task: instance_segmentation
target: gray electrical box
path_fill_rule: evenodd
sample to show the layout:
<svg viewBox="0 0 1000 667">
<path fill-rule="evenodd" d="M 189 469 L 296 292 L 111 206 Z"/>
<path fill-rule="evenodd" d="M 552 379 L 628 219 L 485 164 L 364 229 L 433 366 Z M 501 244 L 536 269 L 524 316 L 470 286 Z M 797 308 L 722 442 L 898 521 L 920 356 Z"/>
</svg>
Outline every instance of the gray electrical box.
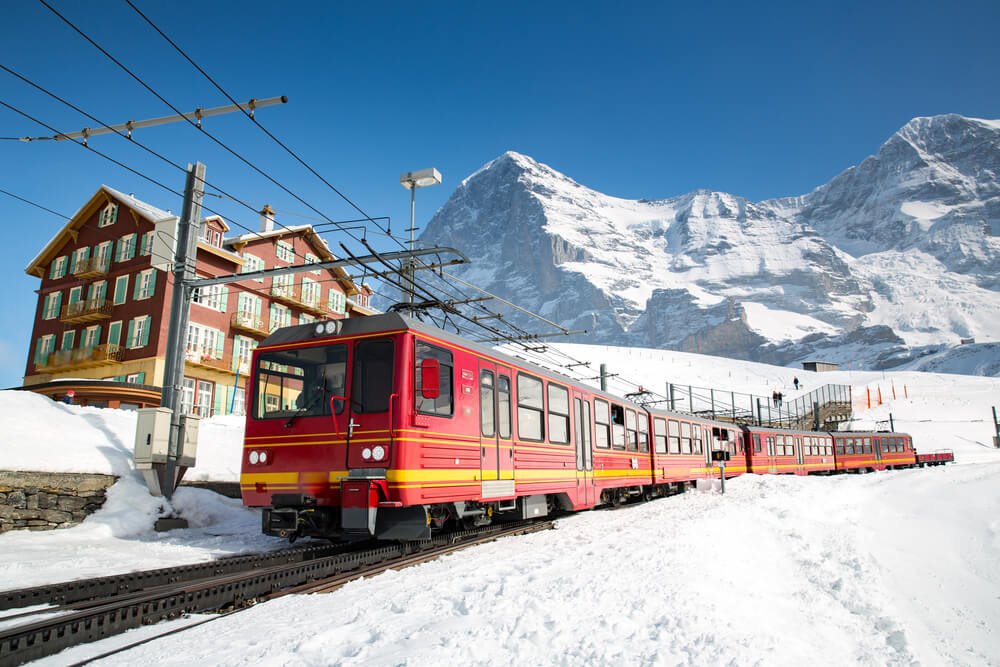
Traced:
<svg viewBox="0 0 1000 667">
<path fill-rule="evenodd" d="M 168 408 L 157 407 L 138 409 L 138 414 L 134 450 L 134 458 L 137 469 L 150 468 L 153 463 L 164 463 L 167 459 L 170 428 L 171 412 Z"/>
<path fill-rule="evenodd" d="M 178 465 L 184 467 L 194 467 L 196 457 L 200 423 L 200 417 L 189 415 L 181 416 L 181 431 L 183 435 L 180 453 L 178 457 Z"/>
</svg>

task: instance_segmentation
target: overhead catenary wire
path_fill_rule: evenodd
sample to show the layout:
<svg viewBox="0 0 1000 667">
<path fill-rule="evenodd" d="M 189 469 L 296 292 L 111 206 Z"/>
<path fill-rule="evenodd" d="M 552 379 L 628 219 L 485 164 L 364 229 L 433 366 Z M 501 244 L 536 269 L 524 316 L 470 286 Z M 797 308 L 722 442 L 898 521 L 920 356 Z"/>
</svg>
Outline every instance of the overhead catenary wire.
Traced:
<svg viewBox="0 0 1000 667">
<path fill-rule="evenodd" d="M 2 189 L 0 189 L 0 192 L 8 196 L 28 204 L 62 218 L 68 220 L 72 219 L 70 217 L 57 212 L 40 204 Z"/>
</svg>

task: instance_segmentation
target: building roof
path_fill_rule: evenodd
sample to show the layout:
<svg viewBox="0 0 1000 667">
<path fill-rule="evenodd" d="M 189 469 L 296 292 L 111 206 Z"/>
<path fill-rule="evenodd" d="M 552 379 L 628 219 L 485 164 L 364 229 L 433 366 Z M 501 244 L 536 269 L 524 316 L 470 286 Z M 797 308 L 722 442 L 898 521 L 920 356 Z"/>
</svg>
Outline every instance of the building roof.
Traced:
<svg viewBox="0 0 1000 667">
<path fill-rule="evenodd" d="M 158 221 L 171 215 L 171 213 L 153 206 L 134 197 L 120 192 L 106 185 L 102 185 L 90 198 L 50 240 L 25 269 L 26 273 L 40 277 L 44 276 L 46 267 L 68 240 L 75 239 L 75 234 L 98 208 L 113 200 L 128 207 L 134 214 L 154 224 Z"/>
</svg>

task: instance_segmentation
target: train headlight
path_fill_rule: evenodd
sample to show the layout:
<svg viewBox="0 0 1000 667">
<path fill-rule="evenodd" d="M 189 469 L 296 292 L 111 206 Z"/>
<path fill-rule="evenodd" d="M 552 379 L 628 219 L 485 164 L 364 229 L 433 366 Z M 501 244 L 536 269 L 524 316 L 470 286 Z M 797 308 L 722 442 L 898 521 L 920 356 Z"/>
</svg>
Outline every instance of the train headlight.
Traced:
<svg viewBox="0 0 1000 667">
<path fill-rule="evenodd" d="M 381 461 L 385 457 L 386 453 L 385 448 L 381 446 L 377 446 L 373 448 L 372 453 L 373 458 L 377 461 Z"/>
<path fill-rule="evenodd" d="M 325 325 L 325 329 L 327 334 L 333 334 L 338 333 L 339 327 L 339 323 L 335 321 L 328 321 Z"/>
<path fill-rule="evenodd" d="M 325 324 L 323 323 L 317 323 L 315 326 L 315 331 L 316 335 L 323 335 L 325 332 Z"/>
<path fill-rule="evenodd" d="M 370 460 L 372 457 L 372 451 L 371 449 L 366 447 L 362 451 L 362 458 L 365 460 Z"/>
<path fill-rule="evenodd" d="M 248 459 L 250 464 L 254 465 L 258 463 L 260 459 L 260 454 L 256 451 L 250 451 Z"/>
<path fill-rule="evenodd" d="M 267 462 L 268 456 L 267 452 L 265 451 L 261 451 L 259 455 L 259 460 L 261 464 L 263 464 Z"/>
</svg>

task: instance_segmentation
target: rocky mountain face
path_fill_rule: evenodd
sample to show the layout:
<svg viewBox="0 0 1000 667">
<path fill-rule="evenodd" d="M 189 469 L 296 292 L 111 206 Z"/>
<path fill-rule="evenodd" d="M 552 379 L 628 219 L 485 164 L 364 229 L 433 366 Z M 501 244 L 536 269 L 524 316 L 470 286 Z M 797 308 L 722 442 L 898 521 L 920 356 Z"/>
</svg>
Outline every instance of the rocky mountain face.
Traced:
<svg viewBox="0 0 1000 667">
<path fill-rule="evenodd" d="M 785 364 L 816 357 L 877 368 L 895 366 L 957 344 L 962 337 L 995 340 L 1000 332 L 1000 146 L 1000 123 L 950 115 L 914 119 L 889 139 L 876 154 L 807 195 L 753 203 L 736 195 L 702 190 L 663 200 L 624 200 L 599 193 L 526 156 L 509 151 L 466 178 L 430 222 L 420 240 L 423 246 L 453 246 L 466 252 L 473 264 L 454 270 L 456 275 L 572 330 L 587 330 L 571 341 L 667 348 Z M 545 328 L 538 321 L 512 312 L 509 320 L 532 332 Z"/>
</svg>

